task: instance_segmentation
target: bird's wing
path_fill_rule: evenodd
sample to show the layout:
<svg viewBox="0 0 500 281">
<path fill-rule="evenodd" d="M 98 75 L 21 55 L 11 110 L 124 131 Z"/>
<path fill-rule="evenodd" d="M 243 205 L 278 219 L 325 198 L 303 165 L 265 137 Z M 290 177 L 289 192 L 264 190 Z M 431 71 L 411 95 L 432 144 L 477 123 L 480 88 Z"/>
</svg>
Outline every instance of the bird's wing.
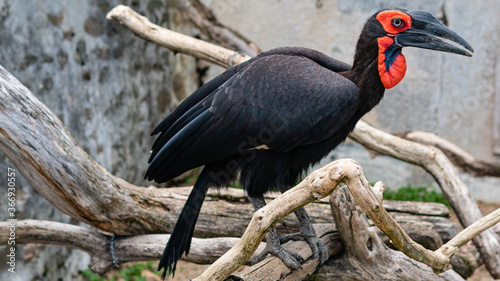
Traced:
<svg viewBox="0 0 500 281">
<path fill-rule="evenodd" d="M 336 70 L 346 70 L 349 66 L 327 57 L 321 53 L 300 48 L 296 49 L 279 49 L 264 53 L 253 59 L 228 70 L 201 88 L 188 98 L 156 128 L 153 134 L 161 133 L 153 146 L 146 178 L 160 182 L 168 180 L 190 169 L 243 153 L 248 149 L 265 145 L 269 148 L 284 151 L 288 151 L 300 145 L 310 144 L 324 139 L 337 131 L 356 111 L 358 96 L 357 87 L 349 80 L 303 55 L 308 55 Z M 297 54 L 289 55 L 281 55 L 282 51 Z"/>
<path fill-rule="evenodd" d="M 354 114 L 357 108 L 359 95 L 357 86 L 352 82 L 339 74 L 321 66 L 317 63 L 307 58 L 293 55 L 277 55 L 263 57 L 255 61 L 242 71 L 237 73 L 217 89 L 211 99 L 204 101 L 204 105 L 210 107 L 209 111 L 232 128 L 236 130 L 249 141 L 249 146 L 264 147 L 280 151 L 289 151 L 301 145 L 310 144 L 321 141 L 338 131 Z"/>
<path fill-rule="evenodd" d="M 198 107 L 200 105 L 200 101 L 204 99 L 208 96 L 221 85 L 225 82 L 235 74 L 239 68 L 244 67 L 244 65 L 233 67 L 228 69 L 224 72 L 208 82 L 201 87 L 188 97 L 170 114 L 155 128 L 151 134 L 152 136 L 157 134 L 161 132 L 162 134 L 156 140 L 151 150 L 154 151 L 159 149 L 157 148 L 165 145 L 167 139 L 169 139 L 165 137 L 165 132 L 170 129 L 178 120 L 183 119 L 183 116 L 188 115 L 192 116 L 193 114 L 188 112 L 194 107 Z M 178 121 L 176 125 L 180 125 Z"/>
<path fill-rule="evenodd" d="M 145 179 L 158 181 L 159 183 L 167 181 L 189 170 L 208 163 L 229 156 L 235 152 L 223 148 L 230 146 L 230 142 L 243 142 L 242 137 L 237 132 L 219 121 L 208 111 L 208 107 L 203 106 L 203 101 L 211 100 L 215 91 L 236 73 L 252 62 L 248 61 L 230 68 L 201 87 L 186 99 L 154 129 L 151 135 L 160 134 L 153 144 L 149 161 L 150 165 L 145 175 Z"/>
</svg>

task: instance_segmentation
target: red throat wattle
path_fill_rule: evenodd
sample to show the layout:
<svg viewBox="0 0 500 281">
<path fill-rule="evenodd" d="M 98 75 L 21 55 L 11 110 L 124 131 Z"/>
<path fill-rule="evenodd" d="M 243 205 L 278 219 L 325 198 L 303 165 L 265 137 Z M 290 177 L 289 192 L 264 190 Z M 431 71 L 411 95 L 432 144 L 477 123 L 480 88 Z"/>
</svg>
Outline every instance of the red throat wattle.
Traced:
<svg viewBox="0 0 500 281">
<path fill-rule="evenodd" d="M 378 38 L 379 51 L 378 58 L 378 69 L 380 78 L 385 88 L 388 89 L 393 87 L 399 83 L 403 78 L 405 74 L 407 68 L 405 58 L 403 54 L 399 52 L 395 58 L 387 58 L 387 50 L 393 42 L 392 38 L 388 36 Z M 388 60 L 391 60 L 390 64 L 387 64 Z"/>
<path fill-rule="evenodd" d="M 391 88 L 398 84 L 404 77 L 406 70 L 406 63 L 404 55 L 401 53 L 401 49 L 390 45 L 394 44 L 394 39 L 398 33 L 407 29 L 411 28 L 411 18 L 408 14 L 395 10 L 390 10 L 379 13 L 376 18 L 387 33 L 387 36 L 381 37 L 378 38 L 378 45 L 379 49 L 378 60 L 378 67 L 379 75 L 384 86 L 387 89 Z M 393 24 L 393 20 L 398 20 L 398 25 Z"/>
</svg>

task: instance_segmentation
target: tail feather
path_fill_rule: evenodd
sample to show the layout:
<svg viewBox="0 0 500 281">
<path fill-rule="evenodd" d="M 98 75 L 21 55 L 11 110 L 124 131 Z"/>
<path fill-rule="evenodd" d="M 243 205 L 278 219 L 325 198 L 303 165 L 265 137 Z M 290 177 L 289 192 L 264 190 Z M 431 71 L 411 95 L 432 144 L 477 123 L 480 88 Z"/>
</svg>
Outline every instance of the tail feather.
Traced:
<svg viewBox="0 0 500 281">
<path fill-rule="evenodd" d="M 152 152 L 149 162 L 154 158 L 161 148 L 161 146 L 165 145 L 168 141 L 170 139 L 184 127 L 187 125 L 202 113 L 208 109 L 204 108 L 200 102 L 188 110 L 185 114 L 180 117 L 167 129 L 156 139 L 152 147 Z"/>
<path fill-rule="evenodd" d="M 158 270 L 164 269 L 162 276 L 163 279 L 170 274 L 174 275 L 176 267 L 178 261 L 184 253 L 188 255 L 194 230 L 197 219 L 208 188 L 207 180 L 208 176 L 207 169 L 204 169 L 200 175 L 193 188 L 182 210 L 168 242 L 159 263 Z"/>
<path fill-rule="evenodd" d="M 192 135 L 198 131 L 200 127 L 204 125 L 213 115 L 208 111 L 208 110 L 197 116 L 194 120 L 180 130 L 164 145 L 152 154 L 150 160 L 150 165 L 147 171 L 146 170 L 145 178 L 152 180 L 158 178 L 160 174 L 164 172 L 163 167 L 168 166 L 167 160 L 168 162 L 172 157 L 171 153 L 175 151 L 180 152 L 179 146 L 184 145 L 185 140 L 192 138 Z"/>
<path fill-rule="evenodd" d="M 155 135 L 168 129 L 174 122 L 188 111 L 192 107 L 197 104 L 212 93 L 212 92 L 229 79 L 236 73 L 238 69 L 242 68 L 241 64 L 236 67 L 229 68 L 224 72 L 208 82 L 201 87 L 188 97 L 169 115 L 154 129 L 151 135 Z"/>
</svg>

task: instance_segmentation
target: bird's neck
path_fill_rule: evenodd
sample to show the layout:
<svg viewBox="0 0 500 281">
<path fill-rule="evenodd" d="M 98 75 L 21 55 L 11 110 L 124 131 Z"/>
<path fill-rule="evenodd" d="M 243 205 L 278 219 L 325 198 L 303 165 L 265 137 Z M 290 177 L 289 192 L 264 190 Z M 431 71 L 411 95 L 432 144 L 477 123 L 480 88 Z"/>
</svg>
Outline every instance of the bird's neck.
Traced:
<svg viewBox="0 0 500 281">
<path fill-rule="evenodd" d="M 360 51 L 359 47 L 356 53 L 352 69 L 343 73 L 342 74 L 358 86 L 360 97 L 360 105 L 358 108 L 359 115 L 363 115 L 369 111 L 380 102 L 384 94 L 385 88 L 379 76 L 378 63 L 378 49 L 375 45 L 375 51 Z M 362 48 L 365 49 L 372 49 L 370 48 Z"/>
</svg>

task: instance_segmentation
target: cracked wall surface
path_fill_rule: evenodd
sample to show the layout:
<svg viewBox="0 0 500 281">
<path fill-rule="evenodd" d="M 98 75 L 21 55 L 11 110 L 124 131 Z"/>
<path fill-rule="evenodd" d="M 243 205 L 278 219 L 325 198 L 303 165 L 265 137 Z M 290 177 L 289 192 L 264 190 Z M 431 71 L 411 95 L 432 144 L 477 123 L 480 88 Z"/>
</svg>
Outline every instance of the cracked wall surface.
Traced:
<svg viewBox="0 0 500 281">
<path fill-rule="evenodd" d="M 196 89 L 198 85 L 195 58 L 174 54 L 166 49 L 145 41 L 117 23 L 105 19 L 106 12 L 118 4 L 128 5 L 155 23 L 189 35 L 192 31 L 169 1 L 60 0 L 38 1 L 24 1 L 0 0 L 0 64 L 15 76 L 59 117 L 82 148 L 97 162 L 112 173 L 130 182 L 141 185 L 150 185 L 143 179 L 153 139 L 150 134 L 153 129 L 179 101 Z M 89 257 L 79 251 L 57 246 L 30 245 L 17 247 L 17 271 L 15 275 L 6 272 L 5 247 L 0 247 L 0 280 L 76 280 L 78 271 L 87 268 Z M 30 187 L 18 171 L 16 175 L 17 185 L 17 219 L 28 218 L 77 223 L 54 208 Z M 5 171 L 13 165 L 1 154 L 0 159 L 0 171 Z M 7 220 L 6 208 L 0 208 L 1 220 Z M 0 206 L 6 206 L 7 196 L 1 196 Z"/>
</svg>

